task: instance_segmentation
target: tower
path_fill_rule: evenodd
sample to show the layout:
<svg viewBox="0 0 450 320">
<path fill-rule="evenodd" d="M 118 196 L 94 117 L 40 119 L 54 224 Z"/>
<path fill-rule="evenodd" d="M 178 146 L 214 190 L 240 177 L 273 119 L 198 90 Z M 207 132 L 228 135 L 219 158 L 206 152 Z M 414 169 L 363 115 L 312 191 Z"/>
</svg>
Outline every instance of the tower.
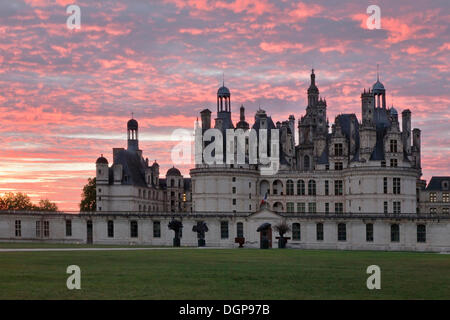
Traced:
<svg viewBox="0 0 450 320">
<path fill-rule="evenodd" d="M 219 88 L 217 94 L 217 112 L 231 112 L 231 94 L 228 88 L 224 86 L 224 82 L 222 86 L 222 87 Z"/>
<path fill-rule="evenodd" d="M 376 106 L 374 107 L 378 108 L 381 108 L 386 109 L 386 101 L 385 90 L 384 86 L 379 80 L 379 73 L 377 69 L 377 80 L 375 84 L 373 86 L 373 92 L 375 100 Z M 378 65 L 377 68 L 378 70 Z"/>
<path fill-rule="evenodd" d="M 307 91 L 308 95 L 308 107 L 311 107 L 316 105 L 318 101 L 319 95 L 319 90 L 316 85 L 315 82 L 315 77 L 314 70 L 313 68 L 310 76 L 311 82 L 310 81 L 310 86 Z"/>
<path fill-rule="evenodd" d="M 375 100 L 373 92 L 369 89 L 367 93 L 365 89 L 361 95 L 362 113 L 362 124 L 365 126 L 373 126 L 374 124 L 374 116 Z"/>
<path fill-rule="evenodd" d="M 109 173 L 108 162 L 106 158 L 102 154 L 96 161 L 96 178 L 97 184 L 108 184 L 109 182 Z"/>
<path fill-rule="evenodd" d="M 134 119 L 133 118 L 128 121 L 127 126 L 127 132 L 128 144 L 127 149 L 130 151 L 138 151 L 139 149 L 138 136 L 138 122 Z"/>
</svg>

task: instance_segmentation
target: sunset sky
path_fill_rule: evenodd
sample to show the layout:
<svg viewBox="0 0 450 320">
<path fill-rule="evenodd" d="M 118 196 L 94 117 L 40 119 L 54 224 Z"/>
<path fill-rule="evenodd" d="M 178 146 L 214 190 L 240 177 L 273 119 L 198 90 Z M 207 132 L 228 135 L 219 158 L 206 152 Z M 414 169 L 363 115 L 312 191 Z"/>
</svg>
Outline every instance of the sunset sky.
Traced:
<svg viewBox="0 0 450 320">
<path fill-rule="evenodd" d="M 310 70 L 314 66 L 321 95 L 327 99 L 330 123 L 340 113 L 356 113 L 360 120 L 360 92 L 376 81 L 376 65 L 380 64 L 380 79 L 387 89 L 387 102 L 400 112 L 408 107 L 412 112 L 412 127 L 422 129 L 422 154 L 423 178 L 428 179 L 433 175 L 450 175 L 450 89 L 449 85 L 450 5 L 449 0 L 411 1 L 316 1 L 190 0 L 145 1 L 0 0 L 0 193 L 24 191 L 34 199 L 48 198 L 64 210 L 78 210 L 81 190 L 87 179 L 95 175 L 95 160 L 101 153 L 112 163 L 112 147 L 126 147 L 126 123 L 133 112 L 140 125 L 140 145 L 145 157 L 159 162 L 163 176 L 172 163 L 170 158 L 171 134 L 177 128 L 191 129 L 200 110 L 208 108 L 215 112 L 216 93 L 225 73 L 225 83 L 231 92 L 233 119 L 237 119 L 239 106 L 243 103 L 250 123 L 259 105 L 276 121 L 286 120 L 291 113 L 298 119 L 304 114 Z M 366 27 L 367 7 L 376 3 L 381 9 L 381 30 L 370 30 Z M 66 8 L 71 3 L 81 7 L 81 30 L 68 30 Z M 189 165 L 180 167 L 183 174 L 188 175 Z"/>
</svg>

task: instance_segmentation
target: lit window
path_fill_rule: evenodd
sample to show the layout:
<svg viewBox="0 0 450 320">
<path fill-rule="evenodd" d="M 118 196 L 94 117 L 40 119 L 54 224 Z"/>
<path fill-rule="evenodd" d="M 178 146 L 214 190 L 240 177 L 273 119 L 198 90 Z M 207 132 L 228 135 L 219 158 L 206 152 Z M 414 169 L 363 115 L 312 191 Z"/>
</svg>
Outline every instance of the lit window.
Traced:
<svg viewBox="0 0 450 320">
<path fill-rule="evenodd" d="M 449 202 L 449 193 L 443 193 L 442 196 L 442 202 L 447 203 Z"/>
<path fill-rule="evenodd" d="M 429 198 L 430 202 L 435 202 L 437 201 L 437 197 L 436 192 L 432 192 L 429 194 Z"/>
</svg>

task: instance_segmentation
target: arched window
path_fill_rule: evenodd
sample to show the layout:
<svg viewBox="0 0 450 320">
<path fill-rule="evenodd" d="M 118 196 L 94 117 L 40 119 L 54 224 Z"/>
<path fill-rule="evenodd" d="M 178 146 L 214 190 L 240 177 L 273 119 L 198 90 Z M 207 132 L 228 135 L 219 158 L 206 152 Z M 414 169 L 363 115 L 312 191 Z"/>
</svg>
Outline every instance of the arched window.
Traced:
<svg viewBox="0 0 450 320">
<path fill-rule="evenodd" d="M 292 226 L 292 240 L 297 240 L 297 241 L 301 240 L 300 224 L 298 223 L 293 223 Z"/>
<path fill-rule="evenodd" d="M 310 166 L 310 157 L 307 155 L 305 155 L 304 158 L 304 170 L 309 170 Z"/>
<path fill-rule="evenodd" d="M 287 180 L 286 186 L 287 190 L 286 191 L 287 195 L 294 195 L 294 185 L 292 180 Z"/>
<path fill-rule="evenodd" d="M 338 241 L 346 241 L 346 224 L 344 223 L 339 223 L 338 226 Z"/>
<path fill-rule="evenodd" d="M 298 180 L 297 183 L 297 195 L 301 195 L 304 196 L 305 194 L 305 184 L 303 180 Z"/>
<path fill-rule="evenodd" d="M 265 180 L 263 180 L 262 182 L 261 180 L 260 187 L 260 196 L 264 197 L 267 192 L 267 194 L 271 193 L 269 191 L 269 182 Z"/>
<path fill-rule="evenodd" d="M 308 195 L 316 195 L 316 184 L 315 180 L 309 180 L 308 185 Z"/>
</svg>

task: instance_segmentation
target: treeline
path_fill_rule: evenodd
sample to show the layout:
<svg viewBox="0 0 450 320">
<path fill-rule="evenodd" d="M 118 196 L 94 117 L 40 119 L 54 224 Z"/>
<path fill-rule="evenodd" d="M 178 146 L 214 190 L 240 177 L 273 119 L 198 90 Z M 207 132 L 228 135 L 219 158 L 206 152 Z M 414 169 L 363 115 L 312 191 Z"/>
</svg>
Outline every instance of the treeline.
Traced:
<svg viewBox="0 0 450 320">
<path fill-rule="evenodd" d="M 0 210 L 15 210 L 38 211 L 43 211 L 54 212 L 58 211 L 58 206 L 47 199 L 42 199 L 36 204 L 33 203 L 28 195 L 20 192 L 17 193 L 7 193 L 3 196 L 0 196 Z"/>
</svg>

